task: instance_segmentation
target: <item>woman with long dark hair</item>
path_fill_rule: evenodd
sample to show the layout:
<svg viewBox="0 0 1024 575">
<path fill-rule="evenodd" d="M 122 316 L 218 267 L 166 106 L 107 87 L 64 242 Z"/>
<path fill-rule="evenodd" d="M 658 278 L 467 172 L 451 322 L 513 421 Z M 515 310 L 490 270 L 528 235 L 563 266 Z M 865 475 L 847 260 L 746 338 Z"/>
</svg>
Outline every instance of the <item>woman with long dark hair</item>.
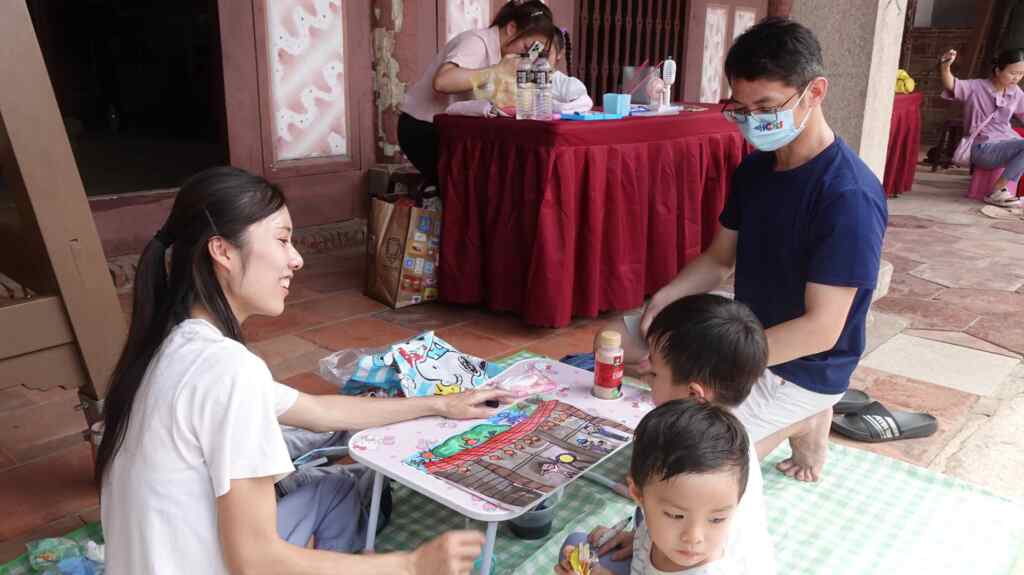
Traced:
<svg viewBox="0 0 1024 575">
<path fill-rule="evenodd" d="M 1024 172 L 1024 139 L 1011 128 L 1010 121 L 1012 115 L 1024 120 L 1024 92 L 1018 85 L 1024 76 L 1024 49 L 1009 49 L 1002 52 L 993 60 L 990 77 L 965 80 L 958 79 L 952 74 L 951 67 L 957 56 L 956 50 L 950 50 L 941 56 L 939 66 L 944 90 L 943 98 L 964 102 L 964 124 L 965 136 L 976 134 L 971 146 L 970 163 L 978 167 L 990 170 L 1004 167 L 1002 175 L 997 179 L 984 202 L 1003 207 L 1017 207 L 1021 204 L 1015 195 L 1008 190 L 1008 183 L 1018 181 Z"/>
<path fill-rule="evenodd" d="M 509 0 L 497 13 L 490 27 L 463 32 L 450 40 L 417 83 L 410 87 L 402 104 L 398 127 L 398 137 L 401 150 L 428 182 L 436 185 L 439 141 L 438 133 L 433 124 L 434 116 L 443 112 L 455 101 L 470 100 L 480 80 L 491 72 L 510 77 L 514 75 L 518 55 L 526 53 L 534 41 L 549 45 L 557 31 L 549 7 L 539 0 Z"/>
<path fill-rule="evenodd" d="M 281 191 L 260 177 L 226 166 L 207 170 L 189 179 L 180 189 L 166 223 L 145 248 L 138 265 L 129 337 L 115 370 L 104 410 L 105 432 L 97 454 L 96 475 L 102 487 L 102 512 L 108 575 L 266 573 L 468 573 L 484 539 L 479 532 L 450 532 L 410 553 L 357 556 L 339 553 L 357 551 L 361 511 L 352 481 L 335 477 L 301 488 L 277 501 L 273 483 L 293 469 L 278 422 L 314 430 L 361 429 L 428 415 L 467 418 L 485 417 L 494 412 L 481 403 L 506 397 L 499 392 L 472 392 L 439 398 L 383 399 L 307 395 L 273 381 L 266 364 L 243 346 L 240 326 L 249 316 L 281 314 L 292 278 L 303 262 L 291 242 L 292 222 Z M 306 548 L 312 538 L 317 549 Z"/>
</svg>

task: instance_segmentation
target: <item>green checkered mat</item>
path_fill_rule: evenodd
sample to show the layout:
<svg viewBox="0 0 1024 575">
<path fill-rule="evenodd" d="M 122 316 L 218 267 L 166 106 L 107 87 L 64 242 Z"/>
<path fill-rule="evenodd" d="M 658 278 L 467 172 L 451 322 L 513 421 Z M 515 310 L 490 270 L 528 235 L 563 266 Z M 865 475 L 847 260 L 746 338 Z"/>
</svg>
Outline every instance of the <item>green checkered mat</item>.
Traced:
<svg viewBox="0 0 1024 575">
<path fill-rule="evenodd" d="M 769 531 L 775 542 L 780 575 L 861 575 L 867 573 L 1010 574 L 1016 555 L 1024 549 L 1024 505 L 989 494 L 966 483 L 895 460 L 856 449 L 831 444 L 826 475 L 819 484 L 802 484 L 787 478 L 774 469 L 774 465 L 789 455 L 788 448 L 781 448 L 769 456 L 763 465 Z M 607 489 L 579 479 L 571 484 L 556 509 L 552 532 L 546 540 L 522 541 L 513 536 L 503 524 L 499 529 L 495 552 L 497 574 L 551 573 L 561 543 L 569 533 L 615 522 L 631 513 L 634 505 Z M 411 549 L 445 530 L 465 528 L 465 518 L 424 496 L 396 484 L 393 522 L 379 535 L 380 550 Z M 608 477 L 622 478 L 628 468 L 629 449 L 595 469 Z"/>
<path fill-rule="evenodd" d="M 769 531 L 776 543 L 779 573 L 789 575 L 860 575 L 865 573 L 1010 574 L 1016 557 L 1024 548 L 1024 505 L 997 497 L 969 484 L 890 458 L 832 444 L 824 479 L 816 484 L 804 484 L 788 479 L 774 469 L 775 464 L 790 455 L 785 445 L 768 457 L 763 465 Z M 526 541 L 517 539 L 502 525 L 496 545 L 497 574 L 551 573 L 562 541 L 570 533 L 612 523 L 632 512 L 632 504 L 607 489 L 579 479 L 571 483 L 557 507 L 552 532 L 546 540 Z M 466 519 L 421 495 L 396 485 L 393 521 L 380 535 L 379 549 L 411 549 L 444 530 L 465 528 Z M 628 448 L 594 470 L 611 478 L 624 478 L 628 465 Z M 535 355 L 522 353 L 495 362 L 505 366 Z"/>
<path fill-rule="evenodd" d="M 967 483 L 896 460 L 857 449 L 831 444 L 824 477 L 817 485 L 795 482 L 775 470 L 774 465 L 790 455 L 785 445 L 768 456 L 761 467 L 765 475 L 765 495 L 769 530 L 776 545 L 780 573 L 799 575 L 884 573 L 973 574 L 1009 574 L 1024 543 L 1024 504 L 990 494 Z"/>
</svg>

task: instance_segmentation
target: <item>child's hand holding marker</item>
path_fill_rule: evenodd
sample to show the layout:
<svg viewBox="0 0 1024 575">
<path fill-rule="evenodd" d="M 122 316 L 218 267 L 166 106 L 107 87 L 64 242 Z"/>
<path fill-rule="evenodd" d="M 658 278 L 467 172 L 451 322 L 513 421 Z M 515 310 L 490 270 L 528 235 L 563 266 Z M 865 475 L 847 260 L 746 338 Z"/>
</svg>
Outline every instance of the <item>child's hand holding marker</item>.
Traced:
<svg viewBox="0 0 1024 575">
<path fill-rule="evenodd" d="M 617 541 L 630 525 L 633 518 L 630 516 L 617 523 L 610 528 L 598 528 L 593 531 L 588 539 L 597 551 L 598 556 L 605 554 L 609 551 L 620 546 L 610 544 Z M 632 537 L 629 539 L 631 544 Z"/>
<path fill-rule="evenodd" d="M 554 570 L 557 575 L 611 575 L 611 573 L 600 566 L 588 543 L 584 542 L 576 546 L 567 546 L 563 549 L 562 558 Z"/>
</svg>

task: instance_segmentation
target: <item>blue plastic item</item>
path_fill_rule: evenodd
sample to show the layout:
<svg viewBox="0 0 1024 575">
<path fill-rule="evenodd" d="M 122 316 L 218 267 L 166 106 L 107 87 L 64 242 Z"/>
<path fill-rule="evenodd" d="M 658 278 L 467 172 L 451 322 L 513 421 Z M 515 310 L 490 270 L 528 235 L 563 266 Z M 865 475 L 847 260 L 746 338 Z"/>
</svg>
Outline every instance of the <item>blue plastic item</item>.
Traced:
<svg viewBox="0 0 1024 575">
<path fill-rule="evenodd" d="M 603 112 L 610 114 L 616 114 L 624 117 L 630 114 L 631 94 L 607 93 L 603 95 Z"/>
<path fill-rule="evenodd" d="M 561 362 L 578 368 L 593 372 L 595 369 L 595 357 L 594 353 L 585 353 L 581 354 L 571 354 L 564 357 L 560 360 Z"/>
<path fill-rule="evenodd" d="M 594 112 L 587 112 L 585 113 L 562 114 L 561 119 L 565 120 L 582 121 L 607 120 L 615 120 L 624 119 L 624 115 L 606 113 Z"/>
</svg>

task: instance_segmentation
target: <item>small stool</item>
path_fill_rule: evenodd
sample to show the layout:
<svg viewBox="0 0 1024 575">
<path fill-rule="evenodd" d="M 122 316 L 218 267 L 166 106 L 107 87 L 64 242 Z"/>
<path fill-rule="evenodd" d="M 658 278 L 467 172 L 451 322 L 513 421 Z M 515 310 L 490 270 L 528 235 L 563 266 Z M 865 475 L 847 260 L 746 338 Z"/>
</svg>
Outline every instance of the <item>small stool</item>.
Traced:
<svg viewBox="0 0 1024 575">
<path fill-rule="evenodd" d="M 1003 168 L 998 168 L 991 170 L 987 170 L 974 166 L 972 169 L 972 174 L 968 191 L 965 197 L 983 202 L 986 196 L 991 193 L 994 184 L 1003 172 Z M 1017 195 L 1017 182 L 1008 182 L 1007 187 L 1012 194 Z"/>
</svg>

